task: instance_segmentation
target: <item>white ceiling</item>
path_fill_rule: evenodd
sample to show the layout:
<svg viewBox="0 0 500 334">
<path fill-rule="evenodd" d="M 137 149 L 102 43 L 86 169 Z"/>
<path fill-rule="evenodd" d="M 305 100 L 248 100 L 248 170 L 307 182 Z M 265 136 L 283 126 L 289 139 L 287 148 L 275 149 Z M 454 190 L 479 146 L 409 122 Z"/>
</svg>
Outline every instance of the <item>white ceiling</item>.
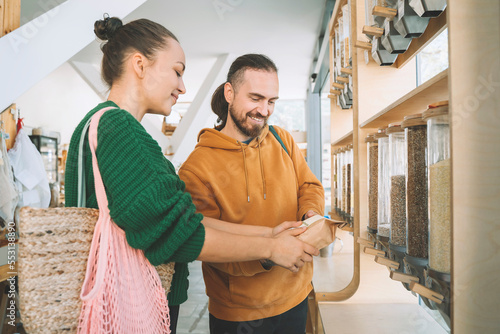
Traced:
<svg viewBox="0 0 500 334">
<path fill-rule="evenodd" d="M 280 99 L 304 99 L 308 86 L 311 64 L 312 64 L 326 1 L 322 0 L 187 0 L 181 1 L 149 0 L 123 19 L 125 23 L 138 18 L 147 18 L 162 24 L 177 36 L 186 54 L 187 66 L 185 77 L 187 92 L 178 102 L 191 102 L 218 56 L 227 53 L 237 56 L 247 53 L 263 53 L 272 58 L 279 68 L 280 86 Z M 73 57 L 73 61 L 91 63 L 98 67 L 101 59 L 101 53 L 97 40 Z M 90 30 L 93 26 L 93 22 L 88 24 Z M 114 15 L 111 7 L 108 14 Z"/>
</svg>

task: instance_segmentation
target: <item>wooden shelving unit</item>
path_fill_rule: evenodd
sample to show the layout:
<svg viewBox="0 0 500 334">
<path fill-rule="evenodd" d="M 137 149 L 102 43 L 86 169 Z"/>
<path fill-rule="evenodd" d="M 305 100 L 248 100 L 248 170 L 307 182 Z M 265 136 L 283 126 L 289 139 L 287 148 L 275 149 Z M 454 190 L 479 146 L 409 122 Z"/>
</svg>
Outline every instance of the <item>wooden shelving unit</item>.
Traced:
<svg viewBox="0 0 500 334">
<path fill-rule="evenodd" d="M 360 268 L 359 255 L 362 250 L 356 242 L 358 236 L 366 230 L 368 213 L 367 174 L 367 156 L 365 138 L 367 134 L 390 123 L 402 121 L 405 116 L 424 112 L 429 104 L 450 99 L 449 86 L 450 78 L 447 69 L 416 88 L 416 75 L 415 56 L 439 34 L 447 27 L 449 16 L 447 10 L 436 18 L 431 19 L 426 31 L 422 36 L 413 40 L 407 52 L 399 55 L 395 64 L 390 67 L 378 67 L 372 59 L 367 65 L 363 56 L 364 49 L 353 46 L 363 42 L 362 33 L 365 24 L 364 15 L 365 0 L 351 0 L 351 25 L 353 93 L 353 104 L 351 110 L 341 110 L 332 99 L 331 106 L 331 128 L 332 150 L 352 144 L 354 149 L 353 171 L 354 175 L 354 224 L 353 228 L 354 256 L 353 278 L 350 285 L 355 291 L 358 287 L 360 278 L 365 274 Z M 324 277 L 314 279 L 316 298 L 320 302 L 319 313 L 324 320 L 323 326 L 327 334 L 334 330 L 333 324 L 344 323 L 352 330 L 352 324 L 356 322 L 367 331 L 372 329 L 375 324 L 378 331 L 408 330 L 406 320 L 411 316 L 428 328 L 433 333 L 442 333 L 446 332 L 420 305 L 392 304 L 382 299 L 368 305 L 323 304 L 323 302 L 343 300 L 354 292 L 346 288 L 336 291 L 339 287 Z M 413 297 L 410 292 L 406 291 L 399 281 L 390 279 L 387 269 L 385 280 L 393 287 L 395 295 L 402 294 Z M 337 279 L 337 273 L 331 269 L 328 262 L 322 260 L 317 263 L 316 268 L 333 280 Z M 338 19 L 339 10 L 347 1 L 340 1 L 336 4 L 330 24 L 330 36 L 334 37 L 333 27 Z M 383 267 L 398 264 L 379 257 L 374 266 Z M 374 323 L 366 322 L 369 313 L 375 316 Z M 404 321 L 392 321 L 395 314 Z M 365 261 L 368 255 L 373 262 L 375 256 L 363 254 Z M 386 321 L 382 321 L 385 313 L 388 317 Z M 347 261 L 339 258 L 336 261 Z M 339 330 L 336 325 L 335 332 Z"/>
</svg>

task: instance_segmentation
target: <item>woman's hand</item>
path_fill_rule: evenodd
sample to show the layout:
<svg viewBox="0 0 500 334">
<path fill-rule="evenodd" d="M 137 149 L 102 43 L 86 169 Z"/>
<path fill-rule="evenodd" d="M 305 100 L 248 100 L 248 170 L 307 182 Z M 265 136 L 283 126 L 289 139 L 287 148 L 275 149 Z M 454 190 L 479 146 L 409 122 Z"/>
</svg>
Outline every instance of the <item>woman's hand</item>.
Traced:
<svg viewBox="0 0 500 334">
<path fill-rule="evenodd" d="M 274 262 L 275 264 L 283 267 L 293 272 L 297 272 L 308 262 L 312 262 L 312 255 L 319 255 L 319 250 L 312 246 L 303 242 L 295 237 L 306 231 L 305 227 L 282 231 L 272 239 L 274 244 L 272 250 L 270 260 Z M 294 224 L 299 222 L 293 222 Z"/>
<path fill-rule="evenodd" d="M 282 232 L 287 230 L 291 228 L 297 228 L 301 226 L 302 225 L 302 221 L 286 221 L 282 223 L 273 228 L 272 231 L 271 237 L 275 237 L 276 236 Z"/>
</svg>

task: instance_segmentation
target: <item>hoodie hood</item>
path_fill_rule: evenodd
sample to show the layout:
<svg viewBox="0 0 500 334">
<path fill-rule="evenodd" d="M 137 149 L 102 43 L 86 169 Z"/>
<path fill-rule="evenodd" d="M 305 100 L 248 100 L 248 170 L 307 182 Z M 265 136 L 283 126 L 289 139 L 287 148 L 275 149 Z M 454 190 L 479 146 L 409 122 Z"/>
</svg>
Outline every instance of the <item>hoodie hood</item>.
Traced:
<svg viewBox="0 0 500 334">
<path fill-rule="evenodd" d="M 265 139 L 269 132 L 269 128 L 267 124 L 263 129 L 260 135 L 252 140 L 248 145 L 241 142 L 231 137 L 224 134 L 217 130 L 210 128 L 206 128 L 201 130 L 198 136 L 198 143 L 195 147 L 203 147 L 216 148 L 228 150 L 241 150 L 243 145 L 243 147 L 247 146 L 255 148 Z"/>
<path fill-rule="evenodd" d="M 259 136 L 255 138 L 248 144 L 243 143 L 214 129 L 209 129 L 209 128 L 201 130 L 198 136 L 198 143 L 195 148 L 204 147 L 227 150 L 241 151 L 245 174 L 245 180 L 247 196 L 247 201 L 250 202 L 248 168 L 246 158 L 246 149 L 258 149 L 258 154 L 261 173 L 261 178 L 264 201 L 267 197 L 266 180 L 264 172 L 264 168 L 261 153 L 261 142 L 265 139 L 269 132 L 269 126 L 266 125 Z"/>
</svg>

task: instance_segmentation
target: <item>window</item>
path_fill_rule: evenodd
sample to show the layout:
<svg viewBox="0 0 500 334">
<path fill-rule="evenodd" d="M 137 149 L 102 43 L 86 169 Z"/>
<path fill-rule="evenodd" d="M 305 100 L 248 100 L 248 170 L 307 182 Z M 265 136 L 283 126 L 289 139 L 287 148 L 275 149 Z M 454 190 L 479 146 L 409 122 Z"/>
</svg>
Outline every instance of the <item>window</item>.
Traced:
<svg viewBox="0 0 500 334">
<path fill-rule="evenodd" d="M 448 54 L 448 30 L 446 29 L 423 49 L 417 56 L 417 85 L 420 85 L 444 70 L 449 67 Z"/>
<path fill-rule="evenodd" d="M 274 111 L 272 115 L 269 119 L 269 125 L 276 125 L 285 129 L 288 131 L 306 131 L 305 120 L 305 100 L 277 100 Z"/>
</svg>

